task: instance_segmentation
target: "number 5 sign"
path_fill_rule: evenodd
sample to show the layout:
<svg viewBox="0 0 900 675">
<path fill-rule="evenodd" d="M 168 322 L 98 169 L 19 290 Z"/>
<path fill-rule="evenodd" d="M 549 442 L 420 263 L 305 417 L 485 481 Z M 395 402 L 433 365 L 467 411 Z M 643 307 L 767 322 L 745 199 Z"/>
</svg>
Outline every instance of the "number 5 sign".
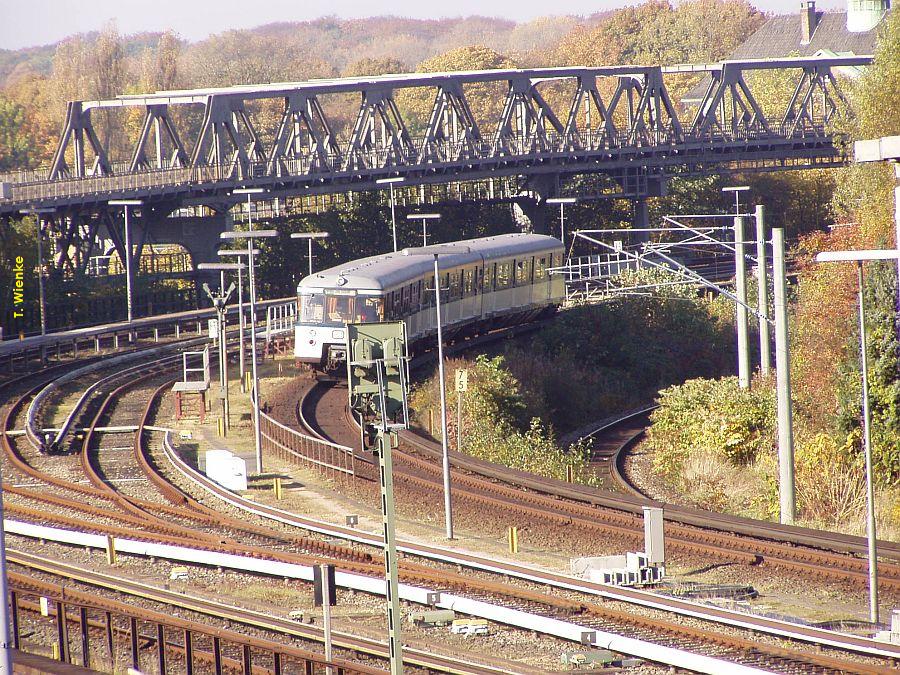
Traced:
<svg viewBox="0 0 900 675">
<path fill-rule="evenodd" d="M 468 374 L 468 369 L 457 369 L 455 372 L 456 392 L 467 392 Z"/>
</svg>

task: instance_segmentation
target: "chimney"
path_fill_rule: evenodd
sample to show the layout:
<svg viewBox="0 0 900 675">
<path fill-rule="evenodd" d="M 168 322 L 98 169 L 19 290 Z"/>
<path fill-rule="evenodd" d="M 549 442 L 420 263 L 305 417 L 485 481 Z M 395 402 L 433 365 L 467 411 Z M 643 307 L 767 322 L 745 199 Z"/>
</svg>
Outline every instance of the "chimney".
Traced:
<svg viewBox="0 0 900 675">
<path fill-rule="evenodd" d="M 800 15 L 801 27 L 801 44 L 805 45 L 809 44 L 817 26 L 817 22 L 816 5 L 814 0 L 803 0 L 801 3 Z"/>
</svg>

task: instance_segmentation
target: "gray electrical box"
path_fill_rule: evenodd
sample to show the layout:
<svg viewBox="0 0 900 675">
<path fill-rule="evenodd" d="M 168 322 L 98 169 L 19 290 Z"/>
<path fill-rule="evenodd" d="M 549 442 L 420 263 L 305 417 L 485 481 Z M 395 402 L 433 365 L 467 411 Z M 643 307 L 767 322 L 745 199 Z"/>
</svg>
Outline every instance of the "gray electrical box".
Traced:
<svg viewBox="0 0 900 675">
<path fill-rule="evenodd" d="M 664 528 L 663 509 L 659 507 L 643 507 L 644 521 L 645 553 L 649 564 L 665 564 L 664 534 Z"/>
</svg>

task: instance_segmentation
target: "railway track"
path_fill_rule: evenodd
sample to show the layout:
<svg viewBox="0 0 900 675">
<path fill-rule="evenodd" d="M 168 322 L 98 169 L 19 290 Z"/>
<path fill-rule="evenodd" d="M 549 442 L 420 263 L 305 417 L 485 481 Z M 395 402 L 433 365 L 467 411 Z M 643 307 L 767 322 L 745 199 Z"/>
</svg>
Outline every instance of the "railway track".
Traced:
<svg viewBox="0 0 900 675">
<path fill-rule="evenodd" d="M 81 466 L 85 475 L 92 475 L 90 488 L 72 481 L 50 480 L 56 487 L 112 504 L 125 511 L 120 517 L 141 520 L 146 513 L 156 518 L 161 511 L 174 518 L 194 518 L 191 525 L 173 524 L 172 541 L 184 545 L 184 530 L 190 532 L 196 547 L 198 520 L 215 521 L 217 511 L 204 506 L 183 492 L 176 490 L 160 472 L 153 470 L 154 461 L 144 452 L 142 440 L 149 433 L 143 430 L 155 401 L 166 391 L 168 382 L 153 389 L 149 377 L 120 385 L 105 397 L 94 415 L 82 441 Z M 811 667 L 827 672 L 838 672 L 852 666 L 858 672 L 888 672 L 883 664 L 864 664 L 846 661 L 835 655 L 808 655 L 798 650 L 761 646 L 758 641 L 744 635 L 724 643 L 718 630 L 697 630 L 692 634 L 671 621 L 655 624 L 647 619 L 613 612 L 593 602 L 561 599 L 551 594 L 511 589 L 508 583 L 473 579 L 470 575 L 454 575 L 406 562 L 401 571 L 405 580 L 433 584 L 437 587 L 457 589 L 474 597 L 498 598 L 507 603 L 527 607 L 547 618 L 578 616 L 579 621 L 600 630 L 614 630 L 642 635 L 659 642 L 725 655 L 736 663 L 768 666 L 787 672 L 806 672 Z M 103 467 L 91 453 L 92 442 L 98 438 L 97 426 L 108 420 L 115 403 L 126 400 L 130 389 L 144 384 L 153 391 L 136 425 L 140 428 L 134 435 L 134 459 L 145 479 L 131 472 L 127 477 L 156 485 L 164 499 L 149 499 L 111 489 L 118 481 L 109 481 L 113 469 Z M 378 555 L 371 555 L 363 562 L 339 561 L 340 568 L 381 575 Z M 415 480 L 426 481 L 433 473 L 421 450 L 408 452 L 410 464 L 415 467 Z M 13 428 L 11 417 L 24 406 L 29 393 L 9 408 L 3 422 L 4 431 Z M 279 552 L 264 547 L 257 551 L 243 550 L 243 554 L 280 557 Z M 312 556 L 295 556 L 284 558 L 303 563 L 321 560 L 325 553 L 319 553 Z M 16 449 L 11 449 L 10 435 L 3 434 L 4 448 L 15 465 Z M 139 407 L 128 403 L 119 410 L 131 418 Z M 485 488 L 483 479 L 470 490 L 476 494 Z M 149 535 L 156 541 L 165 540 L 165 536 Z M 74 509 L 76 500 L 69 499 L 68 508 Z M 40 475 L 30 474 L 33 480 L 43 479 Z M 19 462 L 29 465 L 25 458 L 18 456 Z M 30 391 L 31 396 L 41 385 L 37 385 Z M 257 535 L 268 528 L 257 528 Z M 165 484 L 173 491 L 166 494 Z M 228 550 L 226 545 L 215 550 Z"/>
<path fill-rule="evenodd" d="M 459 453 L 451 452 L 455 498 L 503 514 L 506 520 L 517 514 L 549 526 L 575 528 L 597 538 L 614 536 L 640 547 L 643 541 L 643 521 L 630 509 L 622 509 L 617 495 L 539 477 L 503 467 Z M 695 525 L 668 521 L 666 531 L 666 545 L 668 550 L 717 562 L 725 561 L 751 565 L 767 564 L 809 577 L 848 583 L 864 589 L 868 581 L 867 562 L 863 558 L 820 548 L 823 537 L 820 532 L 810 541 L 783 542 L 766 538 L 755 538 L 727 532 L 728 517 L 724 522 L 709 513 L 707 520 Z M 411 431 L 401 435 L 401 446 L 395 453 L 395 480 L 401 485 L 413 487 L 420 495 L 441 491 L 440 446 Z M 346 391 L 332 384 L 316 384 L 307 396 L 316 403 L 315 410 L 301 402 L 303 417 L 315 433 L 323 434 L 317 423 L 318 419 L 344 419 L 346 428 L 335 441 L 350 444 L 356 432 L 346 411 Z M 900 565 L 891 561 L 880 564 L 880 584 L 885 592 L 900 593 Z M 371 463 L 370 457 L 358 456 L 357 464 Z M 633 435 L 630 421 L 625 436 Z M 634 498 L 625 496 L 631 506 Z"/>
</svg>

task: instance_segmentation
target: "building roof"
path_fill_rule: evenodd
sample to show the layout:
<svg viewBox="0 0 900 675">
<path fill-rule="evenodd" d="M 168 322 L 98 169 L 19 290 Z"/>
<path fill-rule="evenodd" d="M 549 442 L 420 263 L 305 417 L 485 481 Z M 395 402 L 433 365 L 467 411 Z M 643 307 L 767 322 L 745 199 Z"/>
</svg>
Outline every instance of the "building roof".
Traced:
<svg viewBox="0 0 900 675">
<path fill-rule="evenodd" d="M 767 21 L 729 56 L 731 60 L 784 57 L 795 53 L 800 56 L 813 56 L 824 50 L 840 54 L 849 53 L 856 55 L 870 55 L 874 53 L 879 25 L 867 32 L 851 32 L 847 30 L 847 12 L 817 12 L 817 25 L 809 43 L 801 45 L 801 19 L 796 13 L 774 16 Z"/>
<path fill-rule="evenodd" d="M 430 274 L 433 269 L 433 256 L 407 256 L 400 252 L 392 252 L 348 262 L 313 274 L 302 279 L 298 285 L 298 292 L 319 292 L 312 289 L 333 288 L 345 290 L 382 290 Z M 546 251 L 563 251 L 562 243 L 553 237 L 535 234 L 514 233 L 448 243 L 470 247 L 470 253 L 454 254 L 439 257 L 439 268 L 445 269 L 494 259 L 534 254 Z"/>
<path fill-rule="evenodd" d="M 847 12 L 816 12 L 817 24 L 809 43 L 802 45 L 802 34 L 801 17 L 796 13 L 773 16 L 730 54 L 727 60 L 771 59 L 792 56 L 830 56 L 871 55 L 875 52 L 878 31 L 883 21 L 867 32 L 852 32 L 847 29 Z M 708 73 L 680 99 L 684 103 L 695 103 L 703 99 L 710 82 Z"/>
</svg>

